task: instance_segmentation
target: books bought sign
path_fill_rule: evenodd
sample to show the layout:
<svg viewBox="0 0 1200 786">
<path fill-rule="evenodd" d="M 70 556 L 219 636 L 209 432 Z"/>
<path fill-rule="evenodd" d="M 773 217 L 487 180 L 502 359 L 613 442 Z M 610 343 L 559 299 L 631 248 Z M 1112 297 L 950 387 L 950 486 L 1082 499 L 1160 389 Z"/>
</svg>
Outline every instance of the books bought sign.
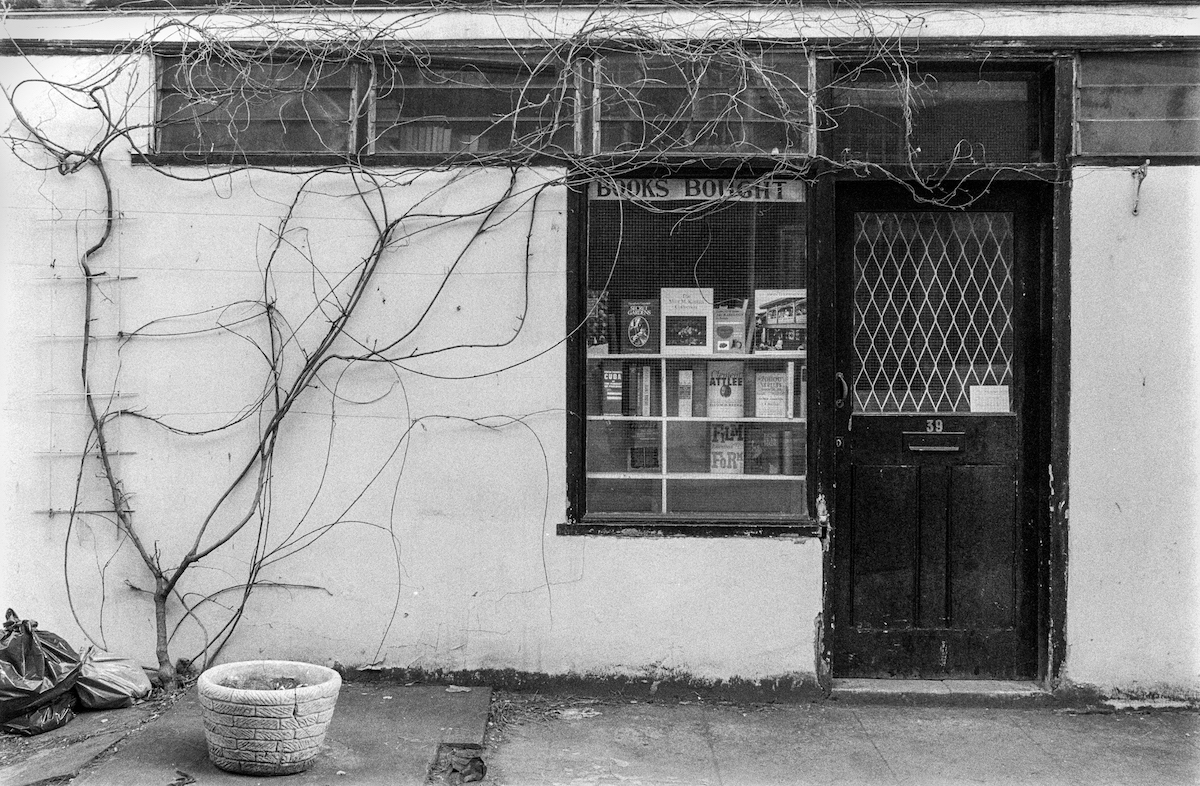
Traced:
<svg viewBox="0 0 1200 786">
<path fill-rule="evenodd" d="M 626 200 L 649 201 L 684 200 L 721 200 L 760 202 L 803 202 L 805 198 L 804 182 L 791 180 L 759 180 L 708 178 L 676 178 L 668 179 L 640 178 L 591 183 L 589 191 L 590 197 L 595 200 Z"/>
</svg>

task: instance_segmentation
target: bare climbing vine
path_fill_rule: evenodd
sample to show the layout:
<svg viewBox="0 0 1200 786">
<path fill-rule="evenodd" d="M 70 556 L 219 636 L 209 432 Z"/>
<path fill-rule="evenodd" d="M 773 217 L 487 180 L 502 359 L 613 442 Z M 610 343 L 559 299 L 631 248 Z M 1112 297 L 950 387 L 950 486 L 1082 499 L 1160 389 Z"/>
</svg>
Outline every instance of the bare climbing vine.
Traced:
<svg viewBox="0 0 1200 786">
<path fill-rule="evenodd" d="M 102 197 L 103 228 L 77 260 L 85 284 L 78 374 L 90 425 L 64 540 L 64 566 L 73 611 L 85 601 L 70 589 L 70 531 L 92 514 L 80 508 L 90 457 L 97 454 L 112 512 L 102 519 L 135 549 L 147 576 L 125 579 L 153 599 L 159 677 L 168 686 L 177 681 L 176 636 L 187 625 L 200 627 L 204 645 L 180 660 L 210 662 L 232 637 L 255 589 L 321 590 L 263 577 L 337 528 L 356 525 L 379 529 L 390 541 L 397 566 L 392 620 L 400 604 L 399 541 L 389 522 L 357 520 L 352 509 L 369 489 L 402 470 L 412 433 L 434 419 L 456 418 L 485 429 L 526 429 L 536 443 L 548 482 L 541 521 L 549 515 L 548 457 L 525 413 L 468 418 L 410 411 L 404 389 L 414 375 L 461 380 L 498 374 L 553 350 L 567 335 L 518 360 L 438 372 L 416 367 L 418 359 L 510 346 L 523 332 L 531 304 L 530 273 L 539 202 L 551 189 L 610 184 L 656 167 L 669 172 L 688 165 L 734 167 L 740 178 L 811 180 L 837 172 L 869 173 L 902 184 L 922 201 L 963 206 L 980 192 L 959 187 L 966 179 L 993 178 L 1002 171 L 964 141 L 947 160 L 926 162 L 914 141 L 913 117 L 930 85 L 914 66 L 906 24 L 883 24 L 864 10 L 851 30 L 829 30 L 819 45 L 806 32 L 780 33 L 791 13 L 785 8 L 754 19 L 724 5 L 678 3 L 652 14 L 624 4 L 604 5 L 566 29 L 544 7 L 439 3 L 385 15 L 313 8 L 289 17 L 238 5 L 174 12 L 104 57 L 92 73 L 66 81 L 36 76 L 3 85 L 13 121 L 4 138 L 19 159 Z M 261 259 L 259 289 L 221 307 L 152 320 L 119 336 L 117 356 L 132 342 L 200 332 L 246 341 L 259 360 L 261 383 L 255 397 L 226 422 L 200 429 L 183 425 L 167 414 L 118 405 L 94 368 L 102 345 L 91 335 L 121 219 L 112 173 L 118 156 L 131 156 L 163 179 L 228 190 L 239 173 L 268 173 L 291 181 L 291 201 L 284 205 L 265 250 L 246 249 L 246 257 Z M 180 438 L 199 439 L 252 426 L 254 437 L 237 448 L 237 470 L 199 515 L 174 523 L 189 544 L 181 554 L 165 555 L 131 502 L 153 490 L 134 488 L 111 455 L 114 429 L 123 421 L 149 424 Z M 407 419 L 377 468 L 341 506 L 341 514 L 310 522 L 330 465 L 342 380 L 364 366 L 387 368 L 394 379 L 386 395 L 402 395 Z M 422 333 L 468 254 L 500 226 L 523 222 L 524 289 L 516 313 L 497 303 L 496 321 L 507 326 L 497 339 L 434 342 Z M 852 149 L 828 152 L 812 140 L 836 127 L 844 107 L 814 101 L 868 72 L 885 74 L 902 104 L 904 150 L 887 166 Z M 415 86 L 470 87 L 480 84 L 476 61 L 507 68 L 510 107 L 464 145 L 421 139 L 409 113 L 420 111 Z M 402 328 L 369 338 L 359 311 L 383 270 L 399 270 L 424 239 L 466 227 L 465 238 L 442 259 L 443 276 Z M 321 481 L 299 519 L 278 521 L 272 509 L 277 449 L 294 413 L 317 398 L 328 400 L 331 421 Z M 335 181 L 345 187 L 372 234 L 362 248 L 344 247 L 345 259 L 308 258 L 298 241 L 306 229 L 301 205 Z M 524 31 L 522 37 L 483 50 L 433 46 L 420 40 L 430 24 L 452 13 Z M 238 581 L 214 591 L 187 590 L 186 581 L 216 553 L 236 548 L 246 567 Z M 281 257 L 304 257 L 312 282 L 306 307 L 282 298 L 276 272 Z M 507 172 L 503 188 L 474 207 L 456 210 L 446 195 L 473 188 L 473 176 L 483 169 Z M 303 138 L 318 156 L 264 157 L 246 141 L 271 132 Z M 46 108 L 60 103 L 87 117 L 88 133 L 62 128 Z M 831 84 L 810 83 L 809 60 L 818 55 L 835 64 Z M 427 183 L 425 195 L 401 210 L 392 196 L 405 187 Z M 325 100 L 331 85 L 350 92 L 346 104 Z M 769 146 L 747 129 L 768 126 L 776 136 Z M 80 626 L 94 640 L 104 638 L 75 613 Z M 160 56 L 165 86 L 151 75 Z M 349 105 L 354 121 L 337 115 Z M 257 128 L 257 114 L 274 121 Z"/>
</svg>

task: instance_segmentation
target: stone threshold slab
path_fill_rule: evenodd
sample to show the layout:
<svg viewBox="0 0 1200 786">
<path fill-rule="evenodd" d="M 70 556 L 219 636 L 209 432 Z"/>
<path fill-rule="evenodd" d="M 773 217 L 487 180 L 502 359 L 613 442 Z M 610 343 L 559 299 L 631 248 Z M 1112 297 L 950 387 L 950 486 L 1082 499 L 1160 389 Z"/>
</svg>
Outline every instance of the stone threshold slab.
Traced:
<svg viewBox="0 0 1200 786">
<path fill-rule="evenodd" d="M 1002 680 L 937 680 L 834 678 L 830 698 L 840 700 L 863 701 L 888 701 L 910 703 L 986 703 L 990 702 L 1049 703 L 1054 702 L 1054 696 L 1039 683 L 1032 681 Z"/>
</svg>

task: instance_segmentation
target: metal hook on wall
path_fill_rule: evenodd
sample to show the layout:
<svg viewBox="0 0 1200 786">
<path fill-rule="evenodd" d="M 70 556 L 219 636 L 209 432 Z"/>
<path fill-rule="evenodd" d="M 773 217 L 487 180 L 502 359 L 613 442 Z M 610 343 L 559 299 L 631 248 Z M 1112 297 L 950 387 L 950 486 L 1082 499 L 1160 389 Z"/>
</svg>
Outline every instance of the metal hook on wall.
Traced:
<svg viewBox="0 0 1200 786">
<path fill-rule="evenodd" d="M 1140 193 L 1142 184 L 1148 174 L 1150 160 L 1146 159 L 1143 164 L 1137 167 L 1131 172 L 1131 176 L 1136 180 L 1136 188 L 1134 205 L 1132 212 L 1135 217 L 1139 214 Z"/>
</svg>

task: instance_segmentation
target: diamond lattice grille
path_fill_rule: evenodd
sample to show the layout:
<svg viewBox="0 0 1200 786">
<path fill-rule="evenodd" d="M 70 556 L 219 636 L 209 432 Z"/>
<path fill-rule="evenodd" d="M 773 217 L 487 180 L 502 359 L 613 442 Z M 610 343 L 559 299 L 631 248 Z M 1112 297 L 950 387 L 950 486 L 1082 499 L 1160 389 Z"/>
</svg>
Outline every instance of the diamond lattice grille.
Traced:
<svg viewBox="0 0 1200 786">
<path fill-rule="evenodd" d="M 1013 384 L 1013 245 L 1012 216 L 1008 213 L 889 212 L 856 214 L 854 252 L 855 275 L 854 370 L 855 412 L 949 413 L 970 411 L 970 386 Z"/>
</svg>

